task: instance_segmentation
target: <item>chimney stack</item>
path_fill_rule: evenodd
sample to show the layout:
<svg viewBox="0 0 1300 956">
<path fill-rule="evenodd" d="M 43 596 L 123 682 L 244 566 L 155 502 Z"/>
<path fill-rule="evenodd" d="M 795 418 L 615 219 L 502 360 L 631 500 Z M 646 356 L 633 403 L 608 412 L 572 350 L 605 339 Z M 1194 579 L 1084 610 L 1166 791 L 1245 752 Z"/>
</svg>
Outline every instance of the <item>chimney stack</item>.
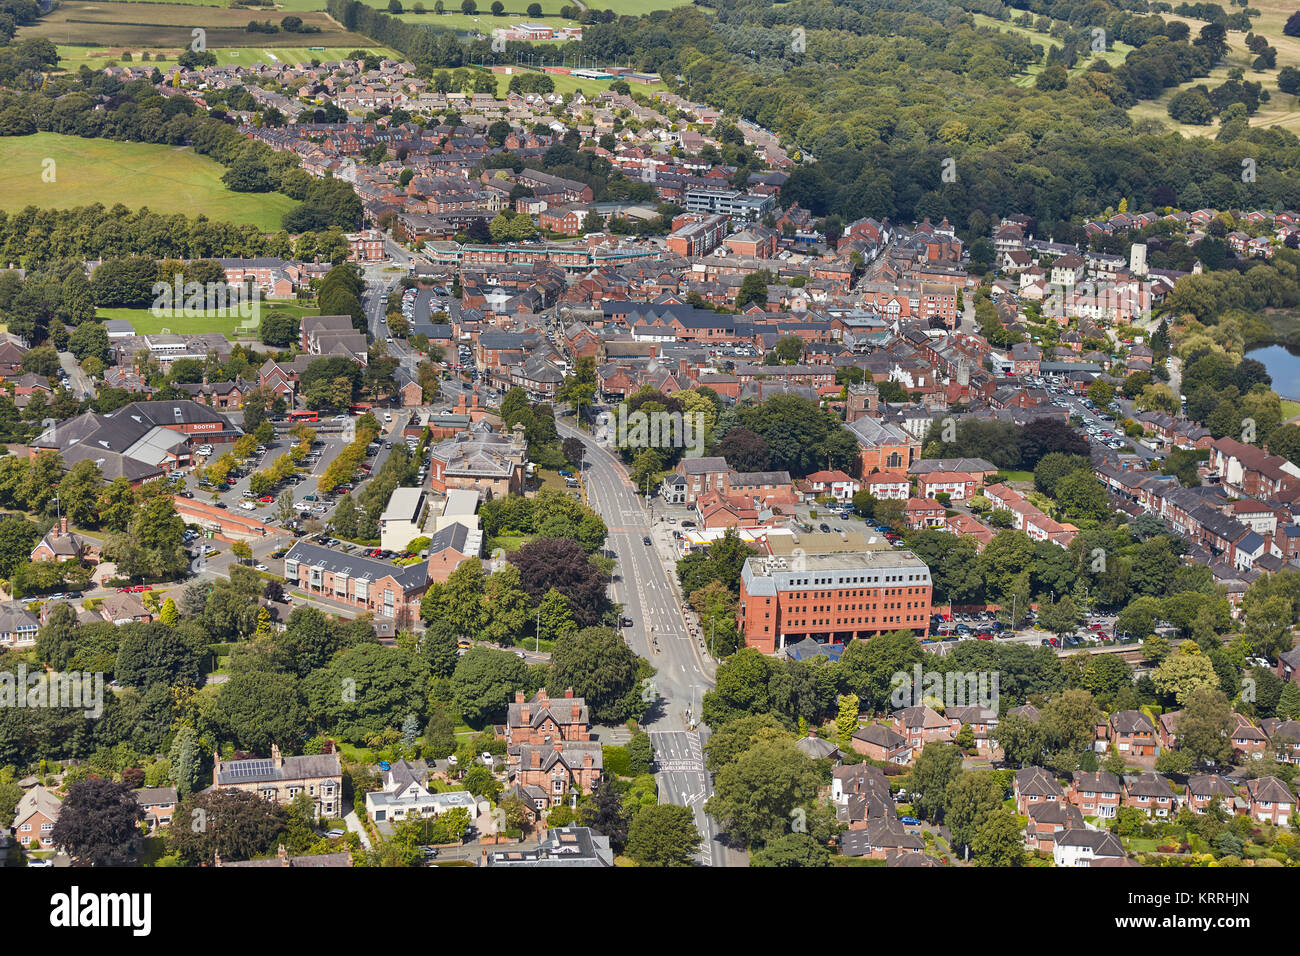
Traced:
<svg viewBox="0 0 1300 956">
<path fill-rule="evenodd" d="M 278 847 L 277 854 L 282 866 L 286 867 L 290 867 L 289 857 L 285 846 L 282 842 Z"/>
<path fill-rule="evenodd" d="M 563 749 L 563 742 L 560 740 L 558 740 L 553 743 L 553 751 L 556 753 L 561 753 Z"/>
<path fill-rule="evenodd" d="M 283 769 L 283 758 L 280 750 L 277 744 L 273 743 L 271 749 L 271 757 L 274 768 L 278 770 Z"/>
</svg>

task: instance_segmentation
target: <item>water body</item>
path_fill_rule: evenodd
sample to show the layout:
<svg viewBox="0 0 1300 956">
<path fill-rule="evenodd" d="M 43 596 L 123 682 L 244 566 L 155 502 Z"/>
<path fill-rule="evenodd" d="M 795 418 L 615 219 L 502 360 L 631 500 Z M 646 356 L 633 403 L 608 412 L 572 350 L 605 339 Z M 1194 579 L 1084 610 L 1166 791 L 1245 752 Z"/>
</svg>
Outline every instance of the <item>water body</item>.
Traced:
<svg viewBox="0 0 1300 956">
<path fill-rule="evenodd" d="M 1250 350 L 1245 355 L 1262 363 L 1266 368 L 1272 379 L 1272 388 L 1283 398 L 1300 401 L 1300 349 L 1294 349 L 1275 344 Z"/>
</svg>

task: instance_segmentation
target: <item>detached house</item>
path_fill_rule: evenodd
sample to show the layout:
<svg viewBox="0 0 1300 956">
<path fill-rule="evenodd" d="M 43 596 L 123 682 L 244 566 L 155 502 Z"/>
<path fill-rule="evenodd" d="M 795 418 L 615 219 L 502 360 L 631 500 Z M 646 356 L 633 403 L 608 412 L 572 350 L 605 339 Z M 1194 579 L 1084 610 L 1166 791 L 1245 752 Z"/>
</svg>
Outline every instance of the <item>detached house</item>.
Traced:
<svg viewBox="0 0 1300 956">
<path fill-rule="evenodd" d="M 1204 774 L 1190 777 L 1187 782 L 1185 800 L 1188 807 L 1195 813 L 1204 813 L 1217 803 L 1228 813 L 1232 813 L 1235 794 L 1231 786 L 1218 774 Z"/>
<path fill-rule="evenodd" d="M 433 817 L 452 809 L 465 808 L 471 821 L 477 817 L 477 802 L 469 791 L 433 792 L 427 788 L 427 767 L 424 761 L 409 762 L 402 759 L 391 766 L 385 774 L 382 790 L 366 792 L 365 799 L 368 814 L 376 823 L 400 821 L 412 816 Z"/>
<path fill-rule="evenodd" d="M 1160 752 L 1156 729 L 1150 718 L 1139 710 L 1125 710 L 1111 715 L 1107 723 L 1099 728 L 1099 751 L 1105 750 L 1104 741 L 1108 736 L 1121 755 L 1140 757 L 1156 757 Z"/>
<path fill-rule="evenodd" d="M 883 724 L 868 724 L 855 731 L 851 739 L 851 745 L 856 752 L 878 761 L 900 764 L 905 764 L 911 761 L 913 751 L 907 738 L 895 730 Z"/>
<path fill-rule="evenodd" d="M 1105 819 L 1114 818 L 1121 803 L 1123 785 L 1117 776 L 1106 771 L 1087 773 L 1075 770 L 1068 796 L 1070 803 L 1079 809 L 1083 815 Z"/>
<path fill-rule="evenodd" d="M 1063 802 L 1066 796 L 1057 778 L 1041 767 L 1028 767 L 1017 771 L 1014 779 L 1013 792 L 1017 813 L 1023 815 L 1028 815 L 1030 808 L 1038 803 Z"/>
<path fill-rule="evenodd" d="M 1064 831 L 1084 828 L 1083 819 L 1079 809 L 1066 803 L 1052 802 L 1045 802 L 1030 805 L 1026 830 L 1026 845 L 1030 850 L 1053 852 L 1056 841 L 1056 835 Z"/>
<path fill-rule="evenodd" d="M 1124 787 L 1123 806 L 1142 810 L 1149 816 L 1157 818 L 1167 818 L 1171 816 L 1177 804 L 1177 799 L 1167 778 L 1154 772 L 1147 772 L 1126 780 Z"/>
<path fill-rule="evenodd" d="M 223 761 L 219 754 L 214 754 L 212 789 L 234 789 L 252 793 L 283 806 L 290 804 L 301 793 L 305 792 L 313 799 L 316 817 L 333 818 L 342 815 L 342 769 L 338 753 L 283 757 L 278 745 L 272 744 L 270 758 L 252 758 Z"/>
<path fill-rule="evenodd" d="M 33 840 L 37 841 L 42 848 L 48 849 L 53 847 L 52 832 L 58 819 L 62 803 L 52 792 L 41 786 L 37 786 L 25 793 L 18 803 L 13 824 L 13 832 L 23 846 L 30 846 Z"/>
<path fill-rule="evenodd" d="M 900 709 L 893 714 L 893 730 L 905 739 L 912 750 L 918 752 L 922 750 L 925 744 L 934 741 L 951 742 L 954 736 L 951 723 L 928 706 L 921 705 Z"/>
<path fill-rule="evenodd" d="M 58 524 L 40 540 L 29 556 L 32 562 L 45 561 L 59 562 L 69 560 L 97 560 L 100 552 L 99 544 L 93 540 L 68 531 L 68 522 L 66 516 L 60 518 Z"/>
<path fill-rule="evenodd" d="M 1289 823 L 1294 815 L 1295 796 L 1287 785 L 1276 777 L 1269 776 L 1248 781 L 1246 787 L 1248 793 L 1250 817 L 1259 822 L 1270 822 L 1284 826 Z"/>
<path fill-rule="evenodd" d="M 1085 829 L 1072 829 L 1063 831 L 1057 834 L 1053 852 L 1054 864 L 1059 867 L 1088 867 L 1103 859 L 1124 859 L 1125 855 L 1120 839 L 1110 832 Z"/>
</svg>

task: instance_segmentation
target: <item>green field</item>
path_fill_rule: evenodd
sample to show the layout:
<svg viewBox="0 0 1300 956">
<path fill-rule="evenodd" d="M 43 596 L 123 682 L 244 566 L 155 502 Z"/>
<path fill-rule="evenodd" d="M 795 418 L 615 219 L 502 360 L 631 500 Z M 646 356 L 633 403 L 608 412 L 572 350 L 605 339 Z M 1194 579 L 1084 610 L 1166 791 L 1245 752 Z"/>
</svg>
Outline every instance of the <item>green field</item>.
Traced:
<svg viewBox="0 0 1300 956">
<path fill-rule="evenodd" d="M 1229 52 L 1225 62 L 1211 71 L 1211 75 L 1168 90 L 1158 100 L 1141 102 L 1129 109 L 1129 115 L 1135 119 L 1155 119 L 1185 135 L 1214 136 L 1218 131 L 1218 121 L 1203 127 L 1176 123 L 1167 113 L 1167 104 L 1178 91 L 1202 84 L 1212 88 L 1225 82 L 1229 68 L 1238 67 L 1244 71 L 1246 81 L 1261 82 L 1271 97 L 1249 120 L 1251 127 L 1279 126 L 1294 133 L 1300 133 L 1300 103 L 1294 95 L 1281 92 L 1277 86 L 1277 71 L 1286 66 L 1300 67 L 1300 38 L 1285 36 L 1281 30 L 1286 20 L 1297 8 L 1290 0 L 1257 0 L 1249 6 L 1260 11 L 1260 16 L 1252 18 L 1253 31 L 1267 38 L 1269 43 L 1277 49 L 1276 70 L 1257 72 L 1252 67 L 1254 57 L 1245 46 L 1245 34 L 1239 31 L 1228 31 Z M 1207 22 L 1189 18 L 1163 14 L 1167 20 L 1179 20 L 1188 24 L 1194 37 Z M 1234 8 L 1224 7 L 1232 13 Z"/>
<path fill-rule="evenodd" d="M 197 316 L 175 316 L 155 315 L 149 308 L 111 308 L 96 310 L 97 318 L 106 321 L 112 319 L 126 320 L 132 324 L 137 334 L 156 334 L 164 331 L 177 334 L 191 334 L 209 332 L 217 332 L 231 339 L 240 338 L 256 338 L 255 325 L 252 330 L 240 327 L 248 320 L 236 313 L 227 315 L 213 313 Z M 291 304 L 265 303 L 262 308 L 289 311 L 298 317 L 319 314 L 318 308 Z M 256 322 L 258 317 L 255 312 L 251 321 Z"/>
<path fill-rule="evenodd" d="M 971 14 L 977 25 L 991 28 L 1004 32 L 1016 34 L 1025 38 L 1032 44 L 1042 46 L 1046 49 L 1062 46 L 1060 41 L 1044 33 L 1023 27 L 982 14 Z M 1110 49 L 1100 57 L 1114 66 L 1121 65 L 1127 55 L 1133 48 L 1123 43 L 1113 42 Z M 1039 63 L 1030 66 L 1025 73 L 1013 81 L 1018 85 L 1024 87 L 1032 87 L 1038 74 L 1042 72 L 1043 66 Z M 1091 54 L 1081 54 L 1074 68 L 1069 71 L 1071 78 L 1084 71 L 1096 56 Z M 1013 11 L 1018 17 L 1021 11 Z"/>
<path fill-rule="evenodd" d="M 567 94 L 581 90 L 589 98 L 593 95 L 608 89 L 615 80 L 596 80 L 579 78 L 566 75 L 551 75 L 556 93 Z M 666 85 L 660 82 L 648 85 L 637 83 L 630 83 L 630 89 L 648 95 L 654 92 L 667 90 Z M 508 93 L 511 76 L 503 74 L 497 74 L 498 83 L 497 98 L 504 98 Z"/>
<path fill-rule="evenodd" d="M 344 60 L 354 49 L 361 49 L 386 58 L 400 59 L 400 54 L 390 49 L 369 44 L 358 47 L 328 47 L 322 50 L 312 50 L 300 47 L 290 48 L 269 46 L 265 47 L 230 49 L 225 48 L 212 50 L 219 65 L 265 63 L 310 63 L 312 59 L 328 62 Z M 146 51 L 155 57 L 160 52 L 157 48 L 127 47 L 133 58 L 130 62 L 124 60 L 119 49 L 110 51 L 91 47 L 69 46 L 59 44 L 60 68 L 75 72 L 83 65 L 91 69 L 101 69 L 108 65 L 151 65 L 141 59 L 141 54 Z M 161 71 L 166 72 L 180 51 L 164 50 L 167 60 L 157 63 Z"/>
<path fill-rule="evenodd" d="M 208 49 L 249 47 L 250 43 L 268 35 L 249 33 L 246 28 L 251 19 L 278 21 L 286 11 L 260 11 L 181 3 L 87 2 L 83 0 L 66 0 L 60 6 L 34 24 L 20 28 L 19 39 L 43 37 L 57 43 L 89 47 L 93 50 L 134 49 L 182 50 L 192 45 L 194 28 L 203 28 Z M 305 23 L 320 27 L 322 32 L 312 34 L 278 33 L 268 37 L 277 47 L 329 46 L 354 48 L 367 45 L 369 41 L 364 36 L 344 30 L 324 12 L 299 11 Z"/>
<path fill-rule="evenodd" d="M 51 208 L 66 208 L 98 202 L 110 207 L 119 202 L 133 209 L 145 206 L 158 213 L 205 214 L 209 219 L 252 224 L 267 232 L 279 230 L 283 215 L 297 204 L 279 193 L 236 193 L 222 185 L 223 166 L 184 147 L 90 139 L 44 132 L 29 136 L 0 138 L 0 209 L 14 211 L 29 205 Z M 45 182 L 42 175 L 48 160 L 53 160 L 54 182 Z"/>
</svg>

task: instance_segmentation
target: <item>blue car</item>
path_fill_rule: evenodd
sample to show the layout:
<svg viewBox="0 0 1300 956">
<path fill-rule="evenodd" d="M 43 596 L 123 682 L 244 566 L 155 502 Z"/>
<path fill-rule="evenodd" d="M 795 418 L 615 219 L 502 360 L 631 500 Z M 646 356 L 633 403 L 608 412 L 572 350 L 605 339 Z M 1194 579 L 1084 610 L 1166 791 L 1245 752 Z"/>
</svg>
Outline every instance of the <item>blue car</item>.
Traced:
<svg viewBox="0 0 1300 956">
<path fill-rule="evenodd" d="M 911 816 L 906 816 L 901 818 L 900 822 L 905 825 L 918 826 L 920 825 L 920 821 L 916 818 Z"/>
</svg>

